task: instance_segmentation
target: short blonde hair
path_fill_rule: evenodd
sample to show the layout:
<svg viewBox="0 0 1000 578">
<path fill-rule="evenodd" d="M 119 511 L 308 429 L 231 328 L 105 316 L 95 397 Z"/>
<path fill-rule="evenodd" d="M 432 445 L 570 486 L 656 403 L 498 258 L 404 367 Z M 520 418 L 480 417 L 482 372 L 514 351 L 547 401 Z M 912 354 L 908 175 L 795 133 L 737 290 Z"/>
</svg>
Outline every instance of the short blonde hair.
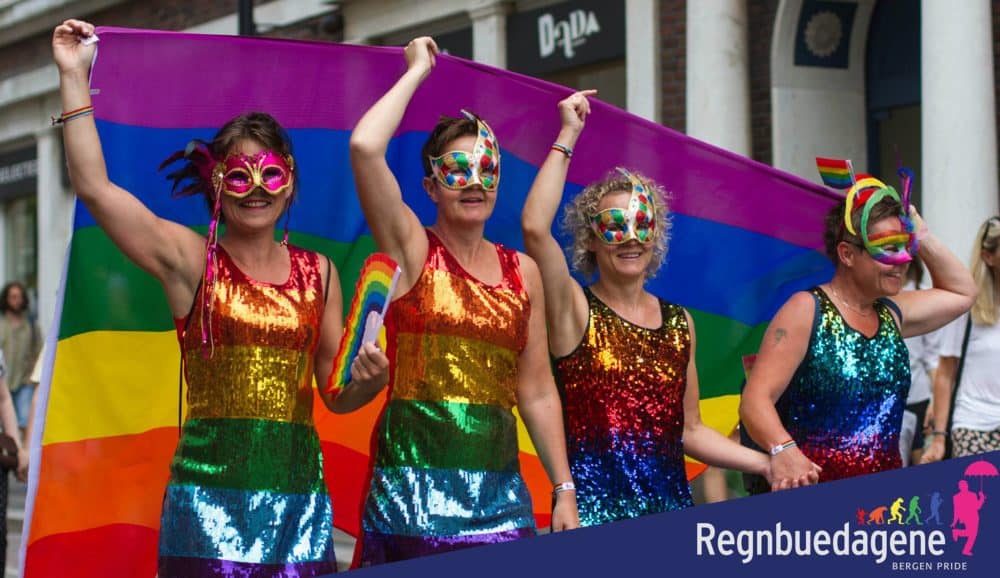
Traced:
<svg viewBox="0 0 1000 578">
<path fill-rule="evenodd" d="M 998 310 L 996 276 L 994 268 L 987 265 L 983 258 L 984 253 L 995 253 L 1000 245 L 1000 216 L 995 216 L 984 222 L 978 229 L 970 262 L 970 266 L 974 280 L 978 288 L 978 295 L 971 309 L 971 315 L 974 322 L 981 325 L 993 325 L 997 323 L 1000 314 Z"/>
<path fill-rule="evenodd" d="M 590 240 L 596 236 L 591 227 L 591 217 L 598 213 L 598 207 L 602 198 L 609 194 L 619 192 L 631 193 L 632 183 L 616 169 L 608 173 L 602 180 L 591 183 L 585 188 L 566 206 L 562 222 L 563 231 L 572 238 L 572 245 L 566 249 L 572 269 L 580 273 L 590 281 L 598 267 L 595 256 L 588 248 Z M 653 278 L 662 265 L 667 253 L 671 225 L 668 205 L 669 195 L 654 181 L 640 173 L 629 170 L 646 188 L 655 208 L 655 224 L 656 228 L 653 243 L 653 256 L 646 271 L 647 278 Z"/>
</svg>

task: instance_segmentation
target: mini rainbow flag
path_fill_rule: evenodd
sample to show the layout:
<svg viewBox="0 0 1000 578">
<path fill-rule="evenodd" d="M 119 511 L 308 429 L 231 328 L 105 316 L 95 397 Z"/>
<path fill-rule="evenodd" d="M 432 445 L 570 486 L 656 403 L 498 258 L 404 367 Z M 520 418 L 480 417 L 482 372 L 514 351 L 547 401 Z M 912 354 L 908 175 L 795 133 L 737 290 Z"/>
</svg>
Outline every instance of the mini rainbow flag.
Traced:
<svg viewBox="0 0 1000 578">
<path fill-rule="evenodd" d="M 366 259 L 361 269 L 339 347 L 331 374 L 328 379 L 327 392 L 344 387 L 350 380 L 350 367 L 362 344 L 378 339 L 381 347 L 385 351 L 385 337 L 381 329 L 394 290 L 402 271 L 396 262 L 387 255 L 380 253 L 374 253 Z"/>
<path fill-rule="evenodd" d="M 838 189 L 848 189 L 854 182 L 853 169 L 850 160 L 833 159 L 816 157 L 816 162 L 818 171 L 825 185 Z"/>
</svg>

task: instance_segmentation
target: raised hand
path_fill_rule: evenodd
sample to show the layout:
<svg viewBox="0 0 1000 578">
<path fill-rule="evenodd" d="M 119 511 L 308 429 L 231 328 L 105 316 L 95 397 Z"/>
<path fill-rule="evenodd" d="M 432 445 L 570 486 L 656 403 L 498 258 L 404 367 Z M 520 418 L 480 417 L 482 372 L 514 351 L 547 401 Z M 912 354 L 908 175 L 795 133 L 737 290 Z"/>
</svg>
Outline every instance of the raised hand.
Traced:
<svg viewBox="0 0 1000 578">
<path fill-rule="evenodd" d="M 77 71 L 88 71 L 96 49 L 96 44 L 84 44 L 83 40 L 94 35 L 95 26 L 82 20 L 68 19 L 54 29 L 52 43 L 54 60 L 61 73 L 65 73 Z"/>
<path fill-rule="evenodd" d="M 404 52 L 408 68 L 408 70 L 416 70 L 421 72 L 421 79 L 425 78 L 436 64 L 436 55 L 440 52 L 435 42 L 431 37 L 424 36 L 413 39 L 407 45 Z"/>
<path fill-rule="evenodd" d="M 582 131 L 587 117 L 590 113 L 590 104 L 588 98 L 596 94 L 597 90 L 590 89 L 576 92 L 572 94 L 558 103 L 558 107 L 561 121 L 561 125 L 564 130 L 570 130 L 578 134 Z"/>
</svg>

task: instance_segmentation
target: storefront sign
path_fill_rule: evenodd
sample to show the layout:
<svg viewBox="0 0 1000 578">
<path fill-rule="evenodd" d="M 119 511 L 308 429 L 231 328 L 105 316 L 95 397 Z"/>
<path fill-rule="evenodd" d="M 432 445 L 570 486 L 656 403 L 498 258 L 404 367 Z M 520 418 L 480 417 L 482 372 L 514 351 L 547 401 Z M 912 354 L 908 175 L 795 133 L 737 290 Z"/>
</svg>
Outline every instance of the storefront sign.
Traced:
<svg viewBox="0 0 1000 578">
<path fill-rule="evenodd" d="M 510 69 L 518 72 L 537 75 L 582 65 L 617 59 L 625 55 L 625 26 L 624 3 L 595 0 L 576 0 L 526 12 L 510 15 L 507 26 L 508 64 Z"/>
<path fill-rule="evenodd" d="M 34 194 L 36 189 L 38 168 L 37 163 L 37 148 L 33 145 L 4 153 L 0 153 L 0 200 L 4 200 Z"/>
</svg>

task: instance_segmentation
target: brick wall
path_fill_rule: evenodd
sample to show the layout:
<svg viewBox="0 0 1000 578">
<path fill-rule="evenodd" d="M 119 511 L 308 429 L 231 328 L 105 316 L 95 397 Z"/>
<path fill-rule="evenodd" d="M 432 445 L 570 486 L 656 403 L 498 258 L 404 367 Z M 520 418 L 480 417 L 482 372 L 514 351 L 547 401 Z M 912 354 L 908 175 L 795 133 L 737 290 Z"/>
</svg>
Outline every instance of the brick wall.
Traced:
<svg viewBox="0 0 1000 578">
<path fill-rule="evenodd" d="M 751 106 L 752 158 L 770 165 L 772 160 L 771 149 L 772 144 L 770 83 L 770 54 L 774 22 L 778 3 L 772 0 L 747 0 L 748 22 L 749 65 Z M 686 5 L 688 0 L 661 0 L 660 12 L 661 24 L 661 56 L 662 124 L 679 131 L 686 132 L 686 107 L 685 102 L 686 80 Z"/>
<path fill-rule="evenodd" d="M 660 6 L 661 64 L 661 83 L 662 97 L 661 110 L 662 124 L 668 127 L 682 132 L 686 131 L 686 105 L 685 101 L 686 87 L 686 0 L 661 0 Z"/>
<path fill-rule="evenodd" d="M 747 0 L 749 62 L 751 114 L 752 158 L 768 165 L 772 164 L 772 128 L 770 58 L 774 26 L 778 3 L 772 0 Z"/>
</svg>

